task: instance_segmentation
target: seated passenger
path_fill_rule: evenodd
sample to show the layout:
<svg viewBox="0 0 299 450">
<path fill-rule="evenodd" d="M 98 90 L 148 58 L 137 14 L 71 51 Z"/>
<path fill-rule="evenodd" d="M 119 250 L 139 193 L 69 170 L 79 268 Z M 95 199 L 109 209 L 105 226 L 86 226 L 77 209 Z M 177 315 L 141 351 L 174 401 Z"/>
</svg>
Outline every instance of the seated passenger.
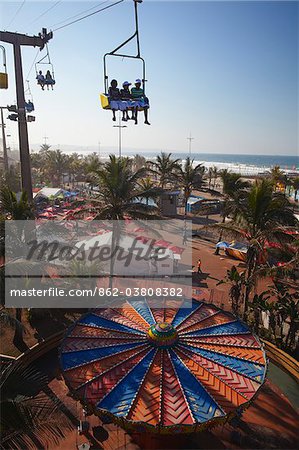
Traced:
<svg viewBox="0 0 299 450">
<path fill-rule="evenodd" d="M 50 84 L 53 91 L 53 85 L 55 84 L 55 80 L 53 79 L 51 74 L 49 70 L 46 73 L 45 79 L 45 83 L 47 86 L 48 91 L 49 90 L 49 86 Z"/>
<path fill-rule="evenodd" d="M 38 83 L 41 87 L 43 91 L 44 90 L 45 80 L 44 74 L 43 76 L 41 69 L 36 77 L 37 81 L 37 85 Z"/>
<path fill-rule="evenodd" d="M 126 106 L 121 100 L 120 90 L 117 87 L 117 80 L 113 79 L 111 82 L 111 86 L 109 87 L 108 94 L 109 103 L 113 114 L 113 119 L 111 120 L 116 121 L 115 111 L 119 110 L 124 111 L 126 108 Z"/>
<path fill-rule="evenodd" d="M 145 124 L 150 125 L 148 121 L 148 117 L 149 101 L 147 97 L 145 96 L 144 91 L 141 87 L 141 81 L 140 79 L 136 79 L 135 83 L 135 87 L 131 88 L 131 93 L 134 106 L 134 116 L 135 124 L 139 123 L 137 121 L 138 107 L 142 107 L 144 110 Z"/>
<path fill-rule="evenodd" d="M 28 102 L 25 102 L 25 108 L 28 113 L 29 113 L 33 111 L 34 111 L 34 106 L 33 104 L 29 99 Z"/>
<path fill-rule="evenodd" d="M 125 121 L 129 120 L 130 118 L 128 114 L 128 108 L 132 107 L 133 105 L 131 92 L 130 94 L 129 86 L 132 84 L 127 81 L 125 81 L 122 86 L 123 86 L 123 89 L 120 90 L 120 94 L 122 103 L 124 104 L 126 108 L 123 112 L 123 116 L 122 120 Z M 132 112 L 132 118 L 130 119 L 134 119 L 133 114 Z"/>
</svg>

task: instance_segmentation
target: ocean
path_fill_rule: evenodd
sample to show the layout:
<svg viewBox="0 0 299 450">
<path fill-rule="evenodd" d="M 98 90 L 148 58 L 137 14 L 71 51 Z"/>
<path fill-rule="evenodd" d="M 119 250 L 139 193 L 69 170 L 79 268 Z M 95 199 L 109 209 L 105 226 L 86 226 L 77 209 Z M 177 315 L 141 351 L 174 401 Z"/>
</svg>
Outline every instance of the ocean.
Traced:
<svg viewBox="0 0 299 450">
<path fill-rule="evenodd" d="M 268 171 L 275 166 L 280 166 L 281 169 L 287 172 L 297 172 L 299 177 L 299 156 L 266 155 L 230 154 L 194 153 L 191 156 L 195 164 L 202 163 L 207 167 L 215 166 L 219 169 L 227 169 L 243 175 L 255 175 L 259 173 L 263 173 Z M 149 159 L 154 159 L 158 152 L 143 152 L 139 153 Z M 188 153 L 173 153 L 173 158 L 179 158 L 183 160 L 188 156 Z M 134 152 L 126 153 L 129 155 L 135 154 L 138 152 Z"/>
</svg>

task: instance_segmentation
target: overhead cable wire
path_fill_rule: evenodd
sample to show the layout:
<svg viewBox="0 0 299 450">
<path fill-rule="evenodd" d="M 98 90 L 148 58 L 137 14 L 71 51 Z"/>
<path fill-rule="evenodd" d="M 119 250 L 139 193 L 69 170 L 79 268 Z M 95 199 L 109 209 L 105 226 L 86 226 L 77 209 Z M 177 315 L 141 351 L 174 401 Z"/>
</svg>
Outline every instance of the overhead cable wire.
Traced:
<svg viewBox="0 0 299 450">
<path fill-rule="evenodd" d="M 35 57 L 30 68 L 26 77 L 26 79 L 28 79 L 34 66 L 38 56 L 40 52 L 40 49 L 38 49 Z"/>
<path fill-rule="evenodd" d="M 31 22 L 30 22 L 29 26 L 30 25 L 34 23 L 39 19 L 44 16 L 50 11 L 54 8 L 59 4 L 63 1 L 62 0 L 58 0 L 60 1 L 57 1 L 52 5 L 48 8 L 42 13 Z"/>
<path fill-rule="evenodd" d="M 110 0 L 105 0 L 104 2 L 98 3 L 92 7 L 89 8 L 82 11 L 81 12 L 67 18 L 57 23 L 56 23 L 50 27 L 49 28 L 51 29 L 68 21 L 76 18 L 82 15 L 83 14 L 88 12 L 108 2 Z"/>
<path fill-rule="evenodd" d="M 119 4 L 123 2 L 124 2 L 124 0 L 120 0 L 118 1 L 100 9 L 93 12 L 80 18 L 70 22 L 65 25 L 64 25 L 53 30 L 53 32 L 57 31 L 71 25 L 91 16 L 92 16 Z"/>
<path fill-rule="evenodd" d="M 20 12 L 24 5 L 26 1 L 27 0 L 23 0 L 22 4 L 20 5 L 15 14 L 9 23 L 6 28 L 10 27 Z"/>
</svg>

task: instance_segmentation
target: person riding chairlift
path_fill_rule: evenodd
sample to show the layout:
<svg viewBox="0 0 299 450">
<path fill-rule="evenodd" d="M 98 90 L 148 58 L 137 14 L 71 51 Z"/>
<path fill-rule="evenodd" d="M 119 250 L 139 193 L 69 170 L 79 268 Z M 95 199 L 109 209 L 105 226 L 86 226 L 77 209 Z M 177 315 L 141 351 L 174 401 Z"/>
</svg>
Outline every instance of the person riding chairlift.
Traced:
<svg viewBox="0 0 299 450">
<path fill-rule="evenodd" d="M 116 122 L 116 118 L 115 111 L 119 110 L 124 112 L 127 108 L 126 102 L 122 102 L 121 97 L 120 91 L 117 87 L 118 83 L 117 84 L 117 80 L 113 79 L 110 84 L 111 84 L 108 91 L 108 96 L 110 107 L 112 111 L 113 115 L 112 120 Z"/>
<path fill-rule="evenodd" d="M 29 99 L 26 103 L 25 101 L 25 108 L 28 113 L 33 112 L 34 110 L 34 105 Z"/>
<path fill-rule="evenodd" d="M 141 87 L 141 83 L 142 83 L 140 79 L 136 79 L 135 83 L 135 87 L 131 88 L 131 93 L 133 101 L 134 109 L 134 116 L 135 124 L 137 124 L 138 107 L 140 107 L 144 109 L 145 124 L 150 125 L 148 121 L 148 117 L 149 101 L 147 97 L 145 96 L 144 91 Z"/>
<path fill-rule="evenodd" d="M 55 83 L 55 81 L 52 76 L 49 70 L 46 73 L 45 79 L 45 83 L 47 86 L 47 90 L 49 90 L 49 84 L 51 87 L 53 91 L 53 86 Z"/>
<path fill-rule="evenodd" d="M 122 87 L 123 85 L 123 89 L 120 90 L 121 101 L 122 101 L 126 108 L 123 112 L 123 115 L 122 120 L 125 121 L 130 120 L 130 119 L 134 120 L 134 115 L 132 111 L 132 117 L 130 118 L 128 114 L 128 109 L 132 107 L 133 105 L 131 91 L 130 93 L 129 86 L 132 84 L 127 81 L 124 81 Z"/>
<path fill-rule="evenodd" d="M 37 85 L 38 83 L 41 87 L 43 91 L 44 90 L 45 80 L 45 76 L 43 75 L 41 69 L 36 77 L 37 81 Z"/>
</svg>

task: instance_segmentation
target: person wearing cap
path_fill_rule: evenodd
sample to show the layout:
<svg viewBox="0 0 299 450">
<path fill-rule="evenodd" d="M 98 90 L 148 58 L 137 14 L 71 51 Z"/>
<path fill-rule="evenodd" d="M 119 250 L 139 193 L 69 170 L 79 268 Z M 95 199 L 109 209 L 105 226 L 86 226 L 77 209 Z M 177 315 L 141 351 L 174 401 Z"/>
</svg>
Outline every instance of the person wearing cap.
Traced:
<svg viewBox="0 0 299 450">
<path fill-rule="evenodd" d="M 129 120 L 128 109 L 133 106 L 131 91 L 130 93 L 129 86 L 132 84 L 127 81 L 124 81 L 122 86 L 124 87 L 120 90 L 121 101 L 125 107 L 125 108 L 123 111 L 123 116 L 122 120 L 125 121 Z M 132 112 L 132 119 L 134 119 L 133 114 Z"/>
<path fill-rule="evenodd" d="M 119 110 L 123 111 L 127 108 L 126 107 L 121 100 L 120 90 L 117 87 L 117 80 L 113 79 L 110 84 L 111 84 L 108 91 L 108 97 L 111 110 L 112 110 L 113 116 L 112 121 L 116 121 L 115 111 Z"/>
<path fill-rule="evenodd" d="M 136 79 L 135 84 L 135 88 L 134 86 L 131 90 L 132 99 L 134 103 L 134 110 L 133 108 L 135 124 L 137 124 L 138 107 L 142 107 L 144 111 L 144 115 L 145 119 L 144 123 L 148 125 L 151 125 L 148 121 L 148 115 L 149 103 L 148 99 L 145 95 L 144 91 L 141 87 L 141 83 L 142 83 L 140 79 Z"/>
</svg>

